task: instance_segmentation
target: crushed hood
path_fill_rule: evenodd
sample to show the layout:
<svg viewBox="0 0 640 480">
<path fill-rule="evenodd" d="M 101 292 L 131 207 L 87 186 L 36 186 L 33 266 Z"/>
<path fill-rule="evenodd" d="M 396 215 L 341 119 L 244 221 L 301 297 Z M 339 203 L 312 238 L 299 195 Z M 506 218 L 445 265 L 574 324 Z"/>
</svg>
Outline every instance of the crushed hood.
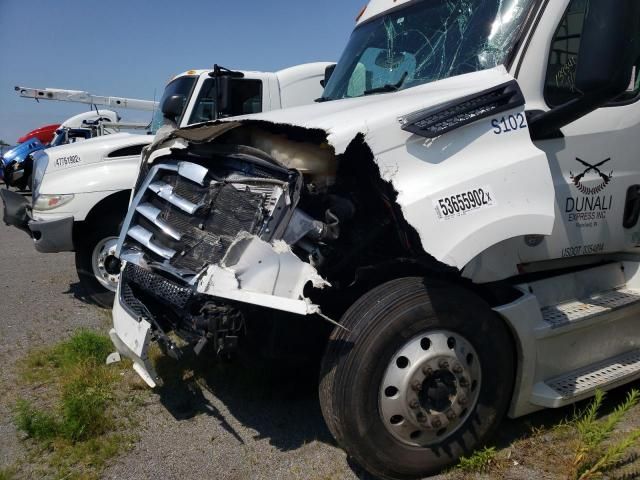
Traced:
<svg viewBox="0 0 640 480">
<path fill-rule="evenodd" d="M 273 150 L 262 149 L 268 153 L 295 153 L 288 158 L 301 157 L 303 166 L 312 158 L 322 160 L 324 153 L 330 160 L 346 154 L 356 139 L 363 138 L 382 180 L 390 183 L 397 194 L 396 200 L 407 222 L 418 234 L 424 251 L 444 264 L 461 269 L 484 250 L 506 239 L 526 235 L 549 235 L 553 227 L 555 199 L 551 175 L 545 154 L 534 145 L 529 134 L 523 105 L 511 111 L 510 115 L 520 115 L 522 127 L 505 135 L 496 134 L 491 124 L 497 120 L 488 117 L 431 140 L 402 130 L 401 120 L 406 116 L 508 83 L 515 79 L 501 66 L 493 69 L 462 75 L 396 92 L 334 101 L 195 125 L 170 132 L 163 138 L 156 137 L 153 144 L 145 153 L 147 162 L 161 147 L 186 148 L 191 143 L 209 143 L 224 134 L 246 133 L 256 129 L 264 137 L 270 135 L 283 136 L 292 143 L 315 147 L 314 152 L 298 151 L 296 145 L 279 145 L 267 142 Z M 442 204 L 455 206 L 462 196 L 474 195 L 475 206 L 463 211 L 455 210 L 446 218 L 441 213 Z M 327 161 L 318 161 L 308 172 L 317 171 Z M 331 179 L 331 169 L 320 173 L 321 178 Z M 299 168 L 292 162 L 281 162 L 292 168 Z M 271 155 L 279 161 L 281 155 Z"/>
<path fill-rule="evenodd" d="M 156 138 L 151 150 L 173 137 L 195 142 L 206 142 L 211 141 L 226 132 L 241 125 L 254 122 L 266 122 L 326 132 L 327 140 L 338 155 L 343 153 L 358 133 L 364 134 L 388 125 L 397 128 L 399 119 L 409 114 L 453 100 L 511 80 L 504 67 L 500 66 L 493 69 L 462 75 L 388 94 L 378 94 L 355 98 L 338 100 L 240 117 L 194 125 L 173 131 L 161 138 Z M 376 140 L 366 137 L 367 141 L 376 155 Z M 389 146 L 380 145 L 379 150 Z"/>
</svg>

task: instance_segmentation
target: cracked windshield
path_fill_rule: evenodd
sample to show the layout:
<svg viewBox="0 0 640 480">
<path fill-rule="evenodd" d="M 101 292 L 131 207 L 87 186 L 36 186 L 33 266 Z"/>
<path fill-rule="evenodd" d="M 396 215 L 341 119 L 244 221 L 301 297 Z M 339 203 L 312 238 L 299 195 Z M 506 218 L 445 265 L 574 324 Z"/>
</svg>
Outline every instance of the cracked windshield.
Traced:
<svg viewBox="0 0 640 480">
<path fill-rule="evenodd" d="M 522 32 L 524 24 L 534 4 L 535 0 L 467 0 L 451 1 L 439 0 L 418 2 L 367 22 L 355 30 L 337 67 L 326 87 L 324 99 L 328 100 L 394 91 L 454 76 L 495 67 L 503 63 L 512 50 Z"/>
</svg>

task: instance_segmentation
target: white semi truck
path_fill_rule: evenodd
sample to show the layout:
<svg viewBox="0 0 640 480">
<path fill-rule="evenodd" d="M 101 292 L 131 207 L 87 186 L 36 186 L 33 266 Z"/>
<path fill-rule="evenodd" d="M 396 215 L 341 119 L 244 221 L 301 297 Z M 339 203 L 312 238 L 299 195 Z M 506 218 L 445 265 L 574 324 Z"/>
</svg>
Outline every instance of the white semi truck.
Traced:
<svg viewBox="0 0 640 480">
<path fill-rule="evenodd" d="M 320 381 L 320 404 L 329 429 L 351 457 L 381 479 L 415 479 L 440 470 L 489 440 L 504 415 L 518 417 L 540 409 L 564 406 L 640 377 L 640 78 L 640 3 L 636 0 L 522 0 L 450 1 L 372 0 L 361 16 L 319 104 L 175 130 L 166 144 L 157 144 L 144 155 L 141 175 L 116 250 L 125 263 L 113 312 L 112 338 L 119 352 L 133 359 L 136 369 L 151 387 L 160 381 L 146 357 L 150 342 L 156 341 L 175 357 L 181 352 L 168 335 L 172 331 L 202 352 L 220 352 L 278 341 L 287 352 L 309 340 L 314 326 L 336 322 L 326 343 Z"/>
<path fill-rule="evenodd" d="M 120 266 L 114 255 L 117 237 L 139 169 L 141 151 L 154 140 L 154 136 L 120 133 L 45 150 L 35 161 L 33 177 L 33 198 L 31 207 L 23 196 L 7 191 L 2 192 L 5 209 L 5 221 L 26 231 L 33 237 L 36 250 L 46 253 L 75 251 L 77 271 L 86 296 L 97 304 L 108 308 L 112 307 Z M 162 110 L 154 120 L 155 128 L 165 123 L 158 131 L 158 140 L 177 126 L 185 126 L 205 121 L 311 103 L 322 94 L 321 82 L 330 63 L 318 63 L 300 65 L 276 72 L 234 72 L 218 67 L 211 70 L 191 70 L 177 76 L 167 85 L 160 104 Z M 65 95 L 66 101 L 86 101 L 112 105 L 119 101 L 122 107 L 146 107 L 114 97 L 99 98 L 77 91 L 75 96 Z M 52 89 L 30 91 L 22 89 L 24 96 L 62 100 L 60 91 L 51 97 Z"/>
</svg>

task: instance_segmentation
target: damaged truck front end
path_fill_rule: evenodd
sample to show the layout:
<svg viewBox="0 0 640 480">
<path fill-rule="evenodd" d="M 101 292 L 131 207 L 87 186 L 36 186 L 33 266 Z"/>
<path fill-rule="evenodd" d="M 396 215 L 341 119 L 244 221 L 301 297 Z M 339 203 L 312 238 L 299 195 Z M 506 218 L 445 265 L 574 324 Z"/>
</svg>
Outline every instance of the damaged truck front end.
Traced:
<svg viewBox="0 0 640 480">
<path fill-rule="evenodd" d="M 252 334 L 252 322 L 261 309 L 317 317 L 319 321 L 335 322 L 330 318 L 341 309 L 329 300 L 335 289 L 344 289 L 355 282 L 358 266 L 375 263 L 373 257 L 384 258 L 411 249 L 411 227 L 390 223 L 394 217 L 393 188 L 382 180 L 361 137 L 354 141 L 349 154 L 362 157 L 364 164 L 350 163 L 342 167 L 353 171 L 337 173 L 339 161 L 322 132 L 291 128 L 288 136 L 259 129 L 249 124 L 219 124 L 207 128 L 207 141 L 191 142 L 186 149 L 172 149 L 169 155 L 153 158 L 146 178 L 140 180 L 118 242 L 118 255 L 126 264 L 123 270 L 114 315 L 112 337 L 120 352 L 134 359 L 137 371 L 151 387 L 160 381 L 146 360 L 147 343 L 155 338 L 167 353 L 177 358 L 181 354 L 167 333 L 173 332 L 200 352 L 208 344 L 217 354 L 237 349 L 245 333 Z M 313 139 L 306 143 L 289 140 L 297 134 Z M 372 248 L 386 235 L 385 252 Z M 263 149 L 240 145 L 251 142 L 263 145 Z M 273 156 L 263 144 L 269 142 Z M 132 317 L 138 320 L 135 324 L 125 320 Z"/>
</svg>

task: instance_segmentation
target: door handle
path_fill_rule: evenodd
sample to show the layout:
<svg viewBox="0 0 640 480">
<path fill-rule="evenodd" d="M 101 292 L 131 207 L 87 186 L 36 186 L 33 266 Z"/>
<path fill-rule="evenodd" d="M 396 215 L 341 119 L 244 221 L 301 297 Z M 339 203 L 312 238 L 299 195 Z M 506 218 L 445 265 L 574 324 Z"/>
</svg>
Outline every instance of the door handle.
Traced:
<svg viewBox="0 0 640 480">
<path fill-rule="evenodd" d="M 623 221 L 623 228 L 628 229 L 633 228 L 638 222 L 640 215 L 640 185 L 633 185 L 629 187 L 627 193 Z"/>
</svg>

